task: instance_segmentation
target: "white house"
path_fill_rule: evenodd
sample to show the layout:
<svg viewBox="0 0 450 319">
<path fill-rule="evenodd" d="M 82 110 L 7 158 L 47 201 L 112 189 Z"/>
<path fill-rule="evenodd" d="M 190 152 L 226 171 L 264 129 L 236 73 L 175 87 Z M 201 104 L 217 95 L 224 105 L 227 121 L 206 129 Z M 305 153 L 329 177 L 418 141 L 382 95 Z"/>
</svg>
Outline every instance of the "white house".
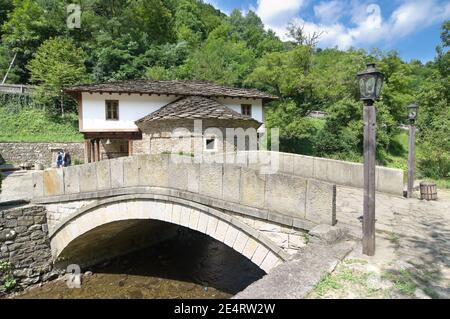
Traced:
<svg viewBox="0 0 450 319">
<path fill-rule="evenodd" d="M 205 151 L 221 151 L 225 149 L 226 128 L 263 129 L 265 104 L 278 98 L 269 94 L 256 90 L 221 86 L 206 81 L 167 81 L 129 80 L 124 81 L 72 87 L 64 90 L 68 94 L 75 96 L 78 102 L 80 132 L 85 136 L 85 162 L 91 162 L 109 158 L 138 154 L 171 152 L 176 151 L 190 152 L 195 139 L 194 121 L 202 120 L 202 141 Z M 178 128 L 185 128 L 185 135 L 191 136 L 192 140 L 184 139 L 183 145 L 178 145 L 171 132 Z M 205 135 L 208 129 L 214 127 L 222 131 L 223 136 L 218 137 Z"/>
</svg>

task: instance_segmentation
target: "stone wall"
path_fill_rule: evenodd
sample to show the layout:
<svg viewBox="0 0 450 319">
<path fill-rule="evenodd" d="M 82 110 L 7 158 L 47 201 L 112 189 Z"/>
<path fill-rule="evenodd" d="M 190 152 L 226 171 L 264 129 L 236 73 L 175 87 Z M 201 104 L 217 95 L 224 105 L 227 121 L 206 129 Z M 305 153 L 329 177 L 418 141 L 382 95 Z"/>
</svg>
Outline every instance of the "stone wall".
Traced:
<svg viewBox="0 0 450 319">
<path fill-rule="evenodd" d="M 34 284 L 52 279 L 58 274 L 52 274 L 52 268 L 50 244 L 48 233 L 45 207 L 41 206 L 25 206 L 13 208 L 0 206 L 0 261 L 7 261 L 12 265 L 13 271 L 13 275 L 16 280 L 19 287 L 24 288 Z M 0 295 L 2 288 L 0 285 Z"/>
<path fill-rule="evenodd" d="M 218 156 L 238 156 L 242 162 L 252 164 L 252 158 L 259 158 L 259 161 L 266 162 L 265 158 L 277 158 L 278 162 L 277 172 L 323 181 L 334 184 L 359 188 L 363 188 L 364 184 L 363 173 L 363 164 L 302 155 L 287 153 L 263 151 L 254 152 L 253 150 L 248 152 L 242 152 L 220 155 Z M 403 170 L 377 166 L 376 169 L 376 191 L 395 195 L 399 196 L 403 196 L 403 186 L 404 174 Z"/>
<path fill-rule="evenodd" d="M 232 121 L 209 119 L 200 121 L 201 125 L 197 133 L 193 120 L 177 120 L 157 122 L 151 122 L 140 127 L 143 132 L 142 139 L 133 141 L 133 155 L 172 153 L 177 154 L 181 152 L 190 154 L 194 154 L 197 148 L 196 154 L 205 154 L 203 142 L 204 136 L 216 135 L 217 153 L 235 151 L 234 136 L 227 140 L 227 129 L 237 129 L 241 128 L 245 130 L 251 129 L 255 134 L 255 139 L 253 147 L 247 144 L 247 149 L 257 150 L 257 141 L 256 130 L 258 125 L 254 122 L 246 121 Z M 179 129 L 183 129 L 178 131 L 175 138 L 173 132 Z"/>
<path fill-rule="evenodd" d="M 56 143 L 38 142 L 34 143 L 22 142 L 0 142 L 0 158 L 2 158 L 6 161 L 18 165 L 22 163 L 27 163 L 36 164 L 34 163 L 42 164 L 46 167 L 51 167 L 53 163 L 53 156 L 56 151 L 62 149 L 65 151 L 70 153 L 72 157 L 72 162 L 77 161 L 84 162 L 84 143 Z"/>
</svg>

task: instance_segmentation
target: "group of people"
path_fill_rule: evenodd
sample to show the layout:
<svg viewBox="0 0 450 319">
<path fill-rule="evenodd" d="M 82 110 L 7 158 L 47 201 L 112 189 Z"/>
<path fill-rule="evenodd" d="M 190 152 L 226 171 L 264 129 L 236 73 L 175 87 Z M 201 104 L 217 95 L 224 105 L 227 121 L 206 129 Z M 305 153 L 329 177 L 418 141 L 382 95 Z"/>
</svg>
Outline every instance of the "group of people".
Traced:
<svg viewBox="0 0 450 319">
<path fill-rule="evenodd" d="M 57 168 L 66 167 L 70 166 L 71 164 L 71 157 L 70 153 L 67 153 L 63 151 L 62 152 L 58 152 L 57 156 L 56 163 Z"/>
</svg>

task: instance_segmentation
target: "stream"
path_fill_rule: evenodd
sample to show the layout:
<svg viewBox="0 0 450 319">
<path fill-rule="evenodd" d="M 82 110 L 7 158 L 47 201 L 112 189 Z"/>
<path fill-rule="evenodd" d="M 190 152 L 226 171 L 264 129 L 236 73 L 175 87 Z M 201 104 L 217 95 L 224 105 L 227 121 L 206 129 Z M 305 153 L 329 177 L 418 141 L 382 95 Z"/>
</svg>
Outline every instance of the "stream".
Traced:
<svg viewBox="0 0 450 319">
<path fill-rule="evenodd" d="M 87 269 L 82 269 L 83 273 L 92 272 L 82 276 L 82 287 L 78 289 L 69 289 L 64 280 L 59 279 L 31 289 L 13 297 L 20 298 L 72 299 L 76 298 L 125 299 L 146 299 L 150 298 L 189 299 L 203 298 L 207 299 L 222 298 L 229 298 L 266 274 L 250 261 L 227 246 L 203 234 L 180 228 L 177 235 L 173 238 L 145 249 L 122 256 Z"/>
</svg>

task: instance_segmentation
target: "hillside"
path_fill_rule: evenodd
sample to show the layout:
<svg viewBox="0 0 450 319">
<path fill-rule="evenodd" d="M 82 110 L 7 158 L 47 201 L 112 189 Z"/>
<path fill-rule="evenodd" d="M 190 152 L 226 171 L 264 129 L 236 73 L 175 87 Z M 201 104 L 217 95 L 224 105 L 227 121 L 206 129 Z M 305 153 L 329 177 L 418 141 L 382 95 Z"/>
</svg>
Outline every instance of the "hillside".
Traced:
<svg viewBox="0 0 450 319">
<path fill-rule="evenodd" d="M 34 109 L 25 109 L 19 112 L 9 112 L 6 108 L 0 107 L 0 142 L 80 142 L 84 140 L 82 135 L 78 131 L 78 117 L 74 114 L 67 114 L 62 118 L 49 116 L 44 110 Z"/>
</svg>

